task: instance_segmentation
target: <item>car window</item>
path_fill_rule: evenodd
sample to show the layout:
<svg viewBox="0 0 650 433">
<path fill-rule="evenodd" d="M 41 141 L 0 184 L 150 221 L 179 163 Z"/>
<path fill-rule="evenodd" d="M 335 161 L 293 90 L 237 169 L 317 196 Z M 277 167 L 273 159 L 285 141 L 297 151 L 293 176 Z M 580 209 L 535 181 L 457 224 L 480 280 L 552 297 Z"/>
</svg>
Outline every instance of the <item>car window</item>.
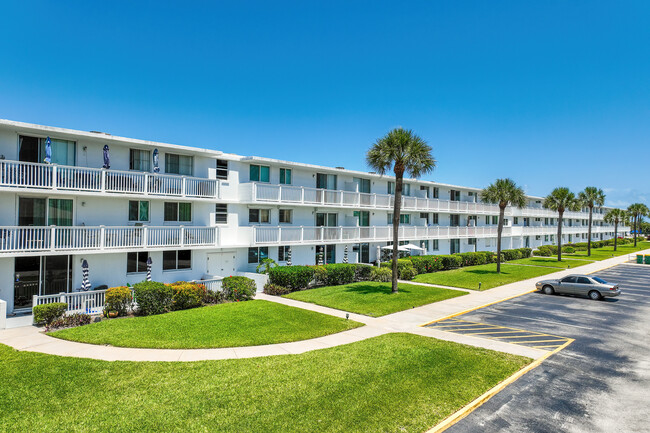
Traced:
<svg viewBox="0 0 650 433">
<path fill-rule="evenodd" d="M 570 277 L 566 277 L 560 281 L 563 283 L 575 283 L 576 281 L 576 277 L 568 276 Z"/>
<path fill-rule="evenodd" d="M 578 277 L 577 282 L 579 284 L 591 284 L 591 283 L 588 278 L 584 277 Z"/>
<path fill-rule="evenodd" d="M 593 279 L 594 280 L 601 284 L 609 284 L 609 283 L 601 278 L 597 277 L 592 277 Z"/>
</svg>

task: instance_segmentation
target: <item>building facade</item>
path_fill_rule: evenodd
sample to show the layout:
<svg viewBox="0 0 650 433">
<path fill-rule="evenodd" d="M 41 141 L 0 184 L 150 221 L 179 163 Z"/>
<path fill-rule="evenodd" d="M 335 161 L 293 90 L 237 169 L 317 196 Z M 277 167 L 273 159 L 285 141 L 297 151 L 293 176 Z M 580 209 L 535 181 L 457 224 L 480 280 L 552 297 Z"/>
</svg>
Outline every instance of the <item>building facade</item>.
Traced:
<svg viewBox="0 0 650 433">
<path fill-rule="evenodd" d="M 391 176 L 263 158 L 242 156 L 218 151 L 113 136 L 105 133 L 80 131 L 0 120 L 0 298 L 7 301 L 9 313 L 31 310 L 33 296 L 77 291 L 81 285 L 83 259 L 88 262 L 92 287 L 131 284 L 144 280 L 148 258 L 152 258 L 152 278 L 157 281 L 202 280 L 254 272 L 260 260 L 269 257 L 285 265 L 290 254 L 292 264 L 341 263 L 347 251 L 348 262 L 374 263 L 383 248 L 391 243 L 394 180 Z M 399 241 L 423 247 L 426 254 L 444 254 L 495 249 L 499 207 L 479 202 L 480 189 L 409 179 L 405 180 Z M 556 243 L 557 213 L 542 208 L 542 197 L 528 197 L 525 209 L 507 208 L 502 248 L 536 247 Z M 587 241 L 588 210 L 564 214 L 563 243 Z M 594 209 L 592 234 L 595 241 L 614 237 L 614 227 L 603 223 L 605 208 Z M 621 236 L 630 228 L 619 227 Z"/>
</svg>

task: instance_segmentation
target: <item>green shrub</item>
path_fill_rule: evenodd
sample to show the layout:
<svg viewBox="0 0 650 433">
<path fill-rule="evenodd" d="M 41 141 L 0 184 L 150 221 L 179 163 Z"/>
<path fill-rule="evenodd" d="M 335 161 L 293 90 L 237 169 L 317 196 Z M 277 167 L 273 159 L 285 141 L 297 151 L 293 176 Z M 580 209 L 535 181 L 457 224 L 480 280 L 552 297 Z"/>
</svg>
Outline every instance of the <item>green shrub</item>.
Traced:
<svg viewBox="0 0 650 433">
<path fill-rule="evenodd" d="M 414 278 L 416 274 L 417 276 L 417 271 L 414 267 L 412 261 L 409 259 L 398 259 L 397 262 L 398 271 L 398 275 L 400 279 L 410 279 Z M 392 262 L 380 262 L 380 267 L 388 268 L 392 270 Z"/>
<path fill-rule="evenodd" d="M 286 294 L 290 293 L 293 291 L 292 290 L 286 287 L 270 283 L 266 283 L 263 290 L 263 293 L 270 295 L 280 296 Z"/>
<path fill-rule="evenodd" d="M 519 248 L 520 253 L 521 251 L 522 257 L 523 258 L 527 258 L 531 257 L 532 251 L 532 249 L 527 247 L 523 247 L 525 248 Z"/>
<path fill-rule="evenodd" d="M 507 250 L 502 250 L 501 252 L 503 255 L 504 261 L 508 261 L 520 259 L 522 258 L 522 253 L 517 249 L 511 249 Z"/>
<path fill-rule="evenodd" d="M 462 260 L 462 266 L 472 266 L 485 264 L 487 259 L 486 255 L 481 252 L 468 252 L 464 253 L 458 253 Z"/>
<path fill-rule="evenodd" d="M 222 286 L 225 298 L 231 301 L 246 301 L 254 298 L 256 291 L 256 286 L 255 281 L 247 277 L 241 276 L 231 276 L 223 279 Z"/>
<path fill-rule="evenodd" d="M 537 248 L 537 250 L 533 251 L 533 254 L 536 256 L 550 257 L 552 254 L 551 250 L 547 245 L 543 245 Z"/>
<path fill-rule="evenodd" d="M 138 312 L 143 315 L 150 315 L 161 314 L 170 311 L 172 307 L 173 291 L 172 287 L 161 282 L 147 281 L 134 284 L 134 296 L 138 306 Z"/>
<path fill-rule="evenodd" d="M 87 314 L 81 313 L 75 313 L 73 314 L 64 316 L 56 319 L 46 326 L 45 331 L 48 332 L 56 329 L 67 328 L 85 325 L 91 323 L 91 316 Z"/>
<path fill-rule="evenodd" d="M 181 310 L 199 307 L 203 305 L 203 299 L 207 292 L 206 286 L 202 284 L 189 282 L 178 281 L 172 284 L 173 295 L 172 298 L 172 309 L 177 310 Z"/>
<path fill-rule="evenodd" d="M 105 311 L 117 311 L 119 315 L 123 316 L 127 314 L 133 303 L 133 296 L 130 288 L 125 286 L 120 286 L 107 289 L 105 296 Z"/>
<path fill-rule="evenodd" d="M 48 325 L 54 321 L 58 319 L 62 318 L 66 311 L 68 306 L 66 303 L 58 302 L 47 304 L 37 305 L 33 307 L 33 319 L 35 324 L 43 324 Z"/>
<path fill-rule="evenodd" d="M 462 266 L 462 257 L 457 254 L 451 255 L 444 255 L 438 256 L 442 262 L 442 270 L 448 270 L 458 268 Z"/>
<path fill-rule="evenodd" d="M 314 271 L 313 267 L 303 266 L 279 266 L 271 269 L 269 273 L 269 280 L 271 283 L 297 290 L 307 288 L 314 278 Z"/>
<path fill-rule="evenodd" d="M 349 284 L 354 282 L 355 272 L 355 264 L 342 264 L 329 264 L 324 266 L 327 271 L 327 285 L 329 286 Z"/>
<path fill-rule="evenodd" d="M 382 267 L 373 267 L 370 277 L 371 281 L 380 282 L 390 282 L 392 279 L 392 271 L 390 268 Z"/>
<path fill-rule="evenodd" d="M 410 267 L 406 267 L 406 266 L 401 269 L 399 276 L 401 280 L 411 280 L 417 276 L 418 274 L 415 268 L 411 265 Z"/>
<path fill-rule="evenodd" d="M 571 254 L 575 252 L 575 248 L 571 246 L 565 246 L 563 247 L 562 248 L 562 252 Z"/>
<path fill-rule="evenodd" d="M 370 280 L 372 271 L 374 267 L 370 265 L 358 263 L 354 265 L 354 281 L 366 281 Z"/>
<path fill-rule="evenodd" d="M 223 292 L 224 291 L 215 291 L 207 289 L 205 293 L 202 300 L 203 304 L 216 304 L 224 302 L 225 298 Z"/>
<path fill-rule="evenodd" d="M 323 265 L 315 265 L 317 266 L 312 266 L 313 270 L 313 281 L 314 285 L 319 286 L 323 286 L 327 285 L 328 275 L 328 269 Z"/>
</svg>

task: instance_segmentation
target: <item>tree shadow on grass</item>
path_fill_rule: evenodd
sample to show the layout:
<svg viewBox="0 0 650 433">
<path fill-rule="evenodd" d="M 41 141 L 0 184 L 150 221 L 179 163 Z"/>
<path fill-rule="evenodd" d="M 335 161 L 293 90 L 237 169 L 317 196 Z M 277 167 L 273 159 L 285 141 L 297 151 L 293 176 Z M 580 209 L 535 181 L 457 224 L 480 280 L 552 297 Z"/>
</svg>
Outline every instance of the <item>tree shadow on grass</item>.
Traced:
<svg viewBox="0 0 650 433">
<path fill-rule="evenodd" d="M 373 294 L 384 294 L 388 295 L 392 294 L 390 282 L 385 285 L 380 285 L 382 286 L 367 284 L 362 284 L 351 286 L 346 287 L 345 292 L 362 295 Z M 399 293 L 410 293 L 412 290 L 405 288 L 401 285 L 398 286 Z"/>
<path fill-rule="evenodd" d="M 500 274 L 498 274 L 495 269 L 495 271 L 487 270 L 475 270 L 465 269 L 464 272 L 469 274 L 482 275 L 510 275 L 510 272 L 509 272 L 502 270 Z"/>
</svg>

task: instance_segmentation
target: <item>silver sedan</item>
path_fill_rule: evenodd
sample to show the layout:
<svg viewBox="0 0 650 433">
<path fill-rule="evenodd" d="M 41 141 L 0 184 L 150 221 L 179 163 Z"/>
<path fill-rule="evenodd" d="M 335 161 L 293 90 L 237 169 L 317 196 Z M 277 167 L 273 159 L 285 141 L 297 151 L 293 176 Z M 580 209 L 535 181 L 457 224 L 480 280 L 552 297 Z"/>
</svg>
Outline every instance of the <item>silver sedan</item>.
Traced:
<svg viewBox="0 0 650 433">
<path fill-rule="evenodd" d="M 618 296 L 622 293 L 617 284 L 608 282 L 598 277 L 585 275 L 577 275 L 573 274 L 560 279 L 548 280 L 543 280 L 536 283 L 536 288 L 546 294 L 550 295 L 557 293 L 588 296 L 590 299 L 599 300 L 605 297 L 613 297 Z"/>
</svg>

